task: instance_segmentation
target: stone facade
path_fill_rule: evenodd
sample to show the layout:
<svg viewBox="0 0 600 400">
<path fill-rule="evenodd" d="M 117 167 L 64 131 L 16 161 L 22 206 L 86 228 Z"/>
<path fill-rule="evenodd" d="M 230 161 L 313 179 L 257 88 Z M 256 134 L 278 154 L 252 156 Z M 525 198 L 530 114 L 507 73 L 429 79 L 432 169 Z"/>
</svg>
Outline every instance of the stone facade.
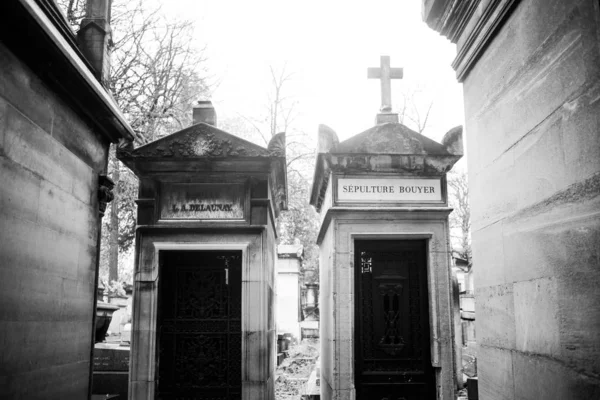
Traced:
<svg viewBox="0 0 600 400">
<path fill-rule="evenodd" d="M 320 248 L 321 378 L 321 398 L 326 399 L 357 399 L 356 356 L 365 343 L 356 343 L 357 315 L 356 269 L 361 267 L 355 264 L 356 241 L 390 240 L 426 243 L 424 273 L 426 277 L 427 321 L 420 326 L 429 326 L 428 358 L 423 362 L 435 377 L 424 386 L 430 398 L 454 400 L 456 391 L 456 363 L 451 283 L 451 251 L 449 243 L 448 209 L 445 188 L 445 174 L 462 155 L 461 128 L 450 130 L 441 145 L 395 122 L 385 122 L 398 117 L 390 113 L 376 126 L 339 144 L 336 133 L 326 126 L 320 126 L 317 163 L 310 202 L 320 213 L 322 222 L 318 242 Z M 367 199 L 354 202 L 343 194 L 344 188 L 339 182 L 344 179 L 356 179 L 367 185 L 393 185 L 399 177 L 413 183 L 426 178 L 428 182 L 437 181 L 439 186 L 434 190 L 443 192 L 434 200 L 418 200 L 389 198 L 380 193 L 373 195 L 365 194 Z M 388 397 L 372 393 L 370 399 Z M 409 395 L 394 393 L 400 397 L 414 398 Z M 424 191 L 428 196 L 434 188 Z M 403 318 L 408 318 L 406 309 Z"/>
<path fill-rule="evenodd" d="M 14 399 L 87 398 L 90 387 L 100 214 L 100 202 L 108 200 L 107 187 L 99 188 L 100 175 L 105 174 L 109 142 L 122 137 L 131 138 L 129 128 L 79 52 L 69 28 L 52 1 L 24 1 L 3 2 L 0 6 L 4 21 L 0 28 L 0 228 L 0 393 L 0 397 Z"/>
<path fill-rule="evenodd" d="M 469 177 L 472 211 L 472 237 L 473 259 L 477 269 L 476 291 L 479 392 L 483 399 L 582 399 L 600 398 L 600 285 L 600 106 L 600 12 L 598 2 L 589 0 L 470 1 L 424 0 L 424 19 L 429 25 L 457 44 L 457 57 L 453 65 L 464 87 Z"/>
<path fill-rule="evenodd" d="M 122 145 L 117 156 L 140 178 L 135 259 L 129 397 L 135 399 L 153 399 L 158 396 L 160 360 L 158 356 L 160 341 L 160 303 L 161 275 L 165 273 L 164 252 L 199 251 L 233 251 L 241 253 L 241 292 L 234 295 L 241 299 L 241 337 L 226 340 L 241 340 L 241 351 L 232 362 L 241 364 L 241 397 L 245 400 L 261 399 L 274 400 L 274 377 L 277 340 L 275 322 L 276 234 L 275 226 L 279 211 L 286 208 L 287 200 L 285 160 L 285 135 L 279 133 L 271 141 L 267 150 L 201 121 L 190 127 L 138 148 Z M 230 188 L 238 190 L 239 197 L 231 196 Z M 227 207 L 217 207 L 218 203 L 231 202 Z M 193 335 L 210 335 L 210 333 L 194 331 Z"/>
</svg>

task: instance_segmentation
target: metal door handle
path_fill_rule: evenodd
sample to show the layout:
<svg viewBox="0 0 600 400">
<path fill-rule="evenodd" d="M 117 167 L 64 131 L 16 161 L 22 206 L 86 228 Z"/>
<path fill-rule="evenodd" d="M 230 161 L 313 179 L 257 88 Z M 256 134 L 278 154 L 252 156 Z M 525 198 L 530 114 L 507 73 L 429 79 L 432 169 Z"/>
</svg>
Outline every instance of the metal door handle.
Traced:
<svg viewBox="0 0 600 400">
<path fill-rule="evenodd" d="M 225 268 L 225 282 L 227 286 L 229 284 L 228 280 L 229 282 L 229 269 L 227 268 Z"/>
</svg>

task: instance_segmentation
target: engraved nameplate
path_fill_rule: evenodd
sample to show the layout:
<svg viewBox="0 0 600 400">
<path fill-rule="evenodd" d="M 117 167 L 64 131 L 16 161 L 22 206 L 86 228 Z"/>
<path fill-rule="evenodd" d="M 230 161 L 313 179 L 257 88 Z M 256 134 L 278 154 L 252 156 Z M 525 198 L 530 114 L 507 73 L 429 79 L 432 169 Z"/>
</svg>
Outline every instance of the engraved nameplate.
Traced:
<svg viewBox="0 0 600 400">
<path fill-rule="evenodd" d="M 161 192 L 161 198 L 160 219 L 166 220 L 239 220 L 244 218 L 244 203 L 245 193 L 243 184 L 199 183 L 190 184 L 174 183 L 172 184 L 163 184 Z"/>
<path fill-rule="evenodd" d="M 426 203 L 437 203 L 442 202 L 441 179 L 428 179 L 392 178 L 379 179 L 363 178 L 339 178 L 337 181 L 337 201 L 342 202 L 369 203 L 423 202 Z"/>
</svg>

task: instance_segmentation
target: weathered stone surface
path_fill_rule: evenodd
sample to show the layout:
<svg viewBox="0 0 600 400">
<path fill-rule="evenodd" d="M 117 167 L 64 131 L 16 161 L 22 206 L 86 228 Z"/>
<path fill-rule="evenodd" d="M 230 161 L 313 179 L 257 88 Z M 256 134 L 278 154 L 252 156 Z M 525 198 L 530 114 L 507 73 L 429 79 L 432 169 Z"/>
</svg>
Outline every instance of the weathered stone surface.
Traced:
<svg viewBox="0 0 600 400">
<path fill-rule="evenodd" d="M 205 123 L 200 123 L 184 129 L 178 132 L 138 148 L 129 153 L 122 153 L 122 158 L 137 157 L 185 158 L 190 157 L 260 157 L 258 156 L 270 157 L 270 151 Z"/>
<path fill-rule="evenodd" d="M 495 347 L 489 347 L 483 344 L 479 347 L 478 360 L 479 397 L 483 399 L 492 399 L 511 400 L 515 398 L 515 375 L 513 372 L 513 366 L 511 352 L 506 350 Z M 481 311 L 478 315 L 482 315 Z M 479 337 L 483 336 L 480 333 Z"/>
<path fill-rule="evenodd" d="M 87 398 L 87 389 L 89 382 L 89 361 L 81 361 L 65 364 L 56 364 L 51 369 L 52 377 L 48 377 L 49 369 L 36 369 L 12 374 L 9 379 L 3 382 L 3 396 L 7 398 L 41 399 L 48 398 L 68 398 L 72 399 Z"/>
<path fill-rule="evenodd" d="M 94 352 L 94 371 L 129 371 L 130 348 L 118 347 L 112 348 L 96 345 Z"/>
<path fill-rule="evenodd" d="M 593 377 L 578 374 L 553 358 L 533 356 L 527 355 L 516 351 L 513 355 L 513 361 L 515 398 L 527 400 L 548 399 L 594 399 L 600 397 L 600 390 L 594 381 Z M 534 374 L 522 373 L 521 371 L 535 370 Z"/>
<path fill-rule="evenodd" d="M 503 251 L 503 247 L 499 245 L 503 243 L 504 238 L 503 231 L 503 220 L 484 228 L 478 231 L 478 235 L 474 235 L 472 239 L 473 257 L 478 259 L 481 263 L 486 265 L 486 274 L 477 274 L 476 288 L 484 288 L 488 286 L 499 285 L 506 283 L 507 281 L 504 268 L 505 263 L 504 260 L 505 254 Z"/>
<path fill-rule="evenodd" d="M 0 74 L 0 88 L 2 88 L 2 99 L 12 105 L 17 109 L 27 113 L 29 119 L 41 129 L 49 133 L 52 125 L 53 113 L 50 91 L 44 87 L 39 78 L 32 73 L 30 69 L 19 61 L 17 57 L 4 46 L 0 46 L 0 65 L 2 65 L 2 74 Z"/>
<path fill-rule="evenodd" d="M 398 123 L 384 123 L 376 126 L 338 144 L 329 151 L 328 167 L 338 172 L 355 173 L 363 173 L 368 171 L 379 172 L 394 172 L 409 173 L 417 175 L 440 175 L 448 171 L 460 158 L 462 154 L 458 149 L 458 143 L 452 151 L 457 151 L 457 154 L 452 153 L 444 146 Z M 455 137 L 452 142 L 461 142 Z M 316 171 L 320 171 L 320 165 L 317 165 Z M 462 132 L 455 134 L 461 136 Z"/>
<path fill-rule="evenodd" d="M 420 134 L 401 124 L 388 123 L 377 125 L 340 143 L 335 149 L 335 153 L 362 153 L 385 154 L 404 154 L 408 155 L 419 154 L 433 154 L 446 155 L 450 154 L 444 146 Z"/>
<path fill-rule="evenodd" d="M 134 150 L 129 146 L 122 146 L 118 155 L 141 179 L 136 246 L 138 255 L 134 273 L 135 284 L 133 309 L 130 396 L 137 399 L 153 399 L 159 377 L 156 363 L 158 338 L 156 330 L 158 321 L 161 251 L 210 251 L 227 249 L 241 252 L 241 351 L 240 355 L 242 392 L 245 399 L 273 399 L 276 350 L 275 299 L 275 259 L 276 233 L 274 229 L 279 211 L 286 208 L 285 135 L 279 133 L 266 149 L 248 142 L 205 123 L 200 123 Z M 233 218 L 220 214 L 207 217 L 197 211 L 199 204 L 234 204 L 237 210 Z M 230 194 L 232 185 L 236 187 L 235 194 Z M 156 175 L 167 170 L 173 173 Z M 154 212 L 159 204 L 161 212 Z"/>
<path fill-rule="evenodd" d="M 87 122 L 79 118 L 74 111 L 65 107 L 66 108 L 54 108 L 54 118 L 52 122 L 52 136 L 66 147 L 70 151 L 86 164 L 91 166 L 95 170 L 104 168 L 106 154 L 104 150 L 94 145 L 96 141 L 104 142 L 106 139 L 102 137 L 96 132 L 92 130 Z M 85 139 L 81 139 L 82 135 Z"/>
<path fill-rule="evenodd" d="M 598 4 L 587 1 L 534 0 L 530 1 L 479 2 L 476 12 L 450 6 L 456 2 L 440 0 L 424 0 L 425 20 L 458 43 L 458 53 L 454 65 L 464 85 L 466 124 L 468 134 L 470 186 L 472 213 L 474 263 L 477 267 L 477 339 L 482 346 L 478 358 L 481 397 L 488 399 L 518 399 L 554 398 L 587 399 L 597 397 L 600 386 L 599 344 L 600 318 L 600 274 L 598 248 L 600 225 L 600 138 L 598 134 L 600 109 L 600 48 L 598 44 Z"/>
<path fill-rule="evenodd" d="M 516 333 L 515 342 L 517 350 L 526 353 L 534 353 L 556 358 L 560 353 L 560 337 L 558 313 L 557 282 L 554 278 L 541 278 L 528 281 L 516 282 L 513 287 L 514 293 L 514 308 Z M 544 329 L 537 329 L 540 325 Z"/>
<path fill-rule="evenodd" d="M 86 398 L 88 393 L 97 253 L 97 240 L 99 220 L 97 198 L 97 175 L 105 171 L 108 146 L 107 131 L 114 121 L 106 122 L 101 130 L 89 117 L 100 110 L 86 110 L 87 102 L 74 105 L 73 98 L 79 96 L 86 97 L 85 88 L 79 86 L 76 93 L 68 93 L 56 86 L 56 66 L 65 62 L 65 55 L 55 47 L 42 45 L 38 40 L 49 41 L 46 32 L 40 37 L 39 20 L 29 17 L 25 25 L 22 6 L 14 4 L 6 18 L 24 23 L 19 29 L 27 29 L 29 39 L 37 42 L 38 47 L 11 47 L 12 40 L 5 35 L 8 24 L 3 25 L 3 40 L 0 46 L 0 188 L 0 216 L 2 223 L 0 234 L 0 334 L 2 346 L 0 380 L 4 398 Z M 42 47 L 45 55 L 43 69 L 36 63 L 36 56 Z M 72 73 L 68 85 L 83 78 Z"/>
</svg>

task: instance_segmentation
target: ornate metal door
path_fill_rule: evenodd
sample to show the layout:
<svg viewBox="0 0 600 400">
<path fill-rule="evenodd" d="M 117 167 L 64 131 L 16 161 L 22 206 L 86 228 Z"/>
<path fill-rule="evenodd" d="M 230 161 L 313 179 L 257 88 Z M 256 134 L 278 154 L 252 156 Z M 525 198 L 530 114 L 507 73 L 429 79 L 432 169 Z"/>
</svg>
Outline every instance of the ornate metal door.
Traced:
<svg viewBox="0 0 600 400">
<path fill-rule="evenodd" d="M 158 314 L 158 399 L 213 400 L 232 400 L 241 399 L 241 251 L 167 251 L 161 253 Z"/>
<path fill-rule="evenodd" d="M 355 241 L 355 318 L 355 382 L 358 400 L 422 400 L 435 399 L 435 379 L 430 359 L 430 349 L 428 292 L 426 268 L 426 241 L 368 241 Z"/>
</svg>

